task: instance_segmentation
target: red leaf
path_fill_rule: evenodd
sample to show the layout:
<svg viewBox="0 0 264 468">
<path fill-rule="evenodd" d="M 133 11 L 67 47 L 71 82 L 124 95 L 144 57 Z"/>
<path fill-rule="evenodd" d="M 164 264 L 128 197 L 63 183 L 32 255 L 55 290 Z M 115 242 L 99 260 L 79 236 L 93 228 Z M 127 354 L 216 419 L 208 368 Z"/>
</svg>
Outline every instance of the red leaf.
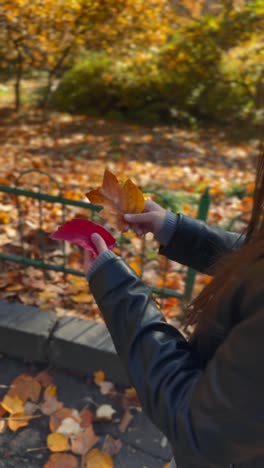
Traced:
<svg viewBox="0 0 264 468">
<path fill-rule="evenodd" d="M 105 241 L 108 247 L 108 248 L 112 249 L 115 245 L 115 240 L 113 236 L 106 229 L 99 225 L 93 222 L 83 219 L 76 218 L 72 220 L 67 222 L 58 228 L 56 232 L 49 236 L 55 240 L 65 240 L 69 242 L 77 244 L 84 248 L 84 249 L 89 250 L 95 255 L 97 255 L 97 252 L 91 241 L 91 235 L 94 233 L 98 233 Z"/>
</svg>

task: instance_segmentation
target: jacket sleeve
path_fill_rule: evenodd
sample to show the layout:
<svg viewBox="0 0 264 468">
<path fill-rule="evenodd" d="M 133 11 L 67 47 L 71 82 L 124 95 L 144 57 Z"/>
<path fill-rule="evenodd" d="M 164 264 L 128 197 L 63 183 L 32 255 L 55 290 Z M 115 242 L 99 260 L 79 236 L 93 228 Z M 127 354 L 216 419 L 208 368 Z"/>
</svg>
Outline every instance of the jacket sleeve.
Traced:
<svg viewBox="0 0 264 468">
<path fill-rule="evenodd" d="M 110 260 L 94 273 L 90 282 L 91 290 L 101 310 L 119 356 L 129 375 L 132 384 L 136 389 L 145 412 L 159 429 L 168 437 L 175 455 L 178 467 L 202 468 L 223 466 L 264 455 L 264 434 L 263 411 L 264 378 L 259 362 L 264 353 L 263 329 L 264 325 L 264 311 L 263 298 L 264 288 L 262 271 L 261 287 L 257 287 L 256 276 L 252 276 L 252 295 L 244 294 L 242 286 L 232 307 L 239 307 L 243 320 L 236 326 L 218 349 L 205 370 L 200 369 L 196 357 L 189 344 L 178 330 L 167 323 L 151 298 L 151 291 L 122 260 L 116 257 Z"/>
<path fill-rule="evenodd" d="M 181 214 L 179 214 L 175 230 L 167 245 L 159 247 L 159 253 L 172 260 L 188 266 L 203 273 L 213 274 L 213 266 L 220 257 L 225 254 L 239 248 L 244 243 L 245 235 L 225 231 L 219 228 L 212 227 L 202 221 L 197 220 Z"/>
</svg>

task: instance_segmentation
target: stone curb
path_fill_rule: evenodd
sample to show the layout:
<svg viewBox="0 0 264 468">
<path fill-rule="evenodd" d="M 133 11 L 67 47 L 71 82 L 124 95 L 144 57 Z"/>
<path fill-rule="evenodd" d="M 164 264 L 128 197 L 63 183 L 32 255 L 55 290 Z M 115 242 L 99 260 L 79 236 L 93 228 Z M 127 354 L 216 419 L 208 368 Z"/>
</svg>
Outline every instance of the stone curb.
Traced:
<svg viewBox="0 0 264 468">
<path fill-rule="evenodd" d="M 114 348 L 110 335 L 105 325 L 92 320 L 85 320 L 69 316 L 58 318 L 54 312 L 44 310 L 18 303 L 10 303 L 6 301 L 0 301 L 0 352 L 27 362 L 43 363 L 70 371 L 82 376 L 91 375 L 94 371 L 101 370 L 105 372 L 106 379 L 122 385 L 130 385 L 125 371 L 122 366 Z"/>
</svg>

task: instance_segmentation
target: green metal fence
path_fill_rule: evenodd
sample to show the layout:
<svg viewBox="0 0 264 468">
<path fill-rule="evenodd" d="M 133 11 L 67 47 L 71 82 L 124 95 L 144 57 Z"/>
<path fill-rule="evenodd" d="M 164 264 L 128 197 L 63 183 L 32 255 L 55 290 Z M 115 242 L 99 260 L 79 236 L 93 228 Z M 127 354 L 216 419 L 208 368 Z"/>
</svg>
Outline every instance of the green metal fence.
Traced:
<svg viewBox="0 0 264 468">
<path fill-rule="evenodd" d="M 49 262 L 46 257 L 46 241 L 48 234 L 43 228 L 44 222 L 43 203 L 47 203 L 52 205 L 59 204 L 61 208 L 61 213 L 54 223 L 55 228 L 69 219 L 68 212 L 69 208 L 80 208 L 88 212 L 87 217 L 95 221 L 100 212 L 101 208 L 88 202 L 75 200 L 69 198 L 65 198 L 61 187 L 57 180 L 52 176 L 44 171 L 34 169 L 22 172 L 15 181 L 14 186 L 0 185 L 0 193 L 15 198 L 15 203 L 18 215 L 18 227 L 19 239 L 21 250 L 21 255 L 7 252 L 0 252 L 0 259 L 13 262 L 27 266 L 32 266 L 38 269 L 45 270 L 51 270 L 64 273 L 66 279 L 67 274 L 83 276 L 83 272 L 77 269 L 71 268 L 67 265 L 67 254 L 64 241 L 61 244 L 62 261 L 58 264 Z M 32 258 L 30 250 L 25 248 L 25 235 L 24 230 L 25 214 L 23 208 L 24 201 L 30 199 L 38 204 L 38 224 L 40 237 L 39 248 L 39 259 Z M 191 297 L 195 280 L 196 272 L 189 268 L 187 272 L 184 292 L 177 291 L 166 288 L 166 278 L 168 262 L 163 269 L 162 274 L 162 287 L 158 288 L 151 285 L 153 292 L 160 297 L 172 297 L 182 299 L 188 301 Z M 198 201 L 197 219 L 206 221 L 210 203 L 209 189 L 206 190 Z M 37 184 L 34 180 L 34 176 L 44 176 L 56 188 L 57 194 L 53 195 L 48 194 L 41 191 L 41 184 Z M 141 275 L 143 274 L 146 263 L 146 242 L 144 237 L 141 242 Z M 34 190 L 27 190 L 24 186 L 23 179 L 29 177 Z M 122 233 L 118 240 L 121 252 L 121 255 L 124 244 L 124 237 Z M 168 208 L 171 208 L 164 198 L 164 200 Z M 156 194 L 162 198 L 162 194 L 156 193 Z"/>
</svg>

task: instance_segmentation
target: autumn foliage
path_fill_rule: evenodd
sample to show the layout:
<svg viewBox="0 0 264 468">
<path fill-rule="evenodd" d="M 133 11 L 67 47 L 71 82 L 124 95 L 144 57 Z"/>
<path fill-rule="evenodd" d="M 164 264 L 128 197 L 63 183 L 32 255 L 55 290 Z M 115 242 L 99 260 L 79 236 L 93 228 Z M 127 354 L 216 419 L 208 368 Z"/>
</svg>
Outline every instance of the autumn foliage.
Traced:
<svg viewBox="0 0 264 468">
<path fill-rule="evenodd" d="M 139 188 L 129 179 L 126 180 L 123 185 L 119 183 L 115 175 L 108 170 L 105 170 L 103 180 L 102 186 L 96 189 L 89 191 L 86 195 L 91 202 L 96 205 L 102 205 L 104 210 L 99 213 L 102 217 L 109 221 L 112 225 L 122 231 L 126 226 L 123 216 L 126 213 L 140 213 L 143 211 L 145 203 L 143 194 Z"/>
<path fill-rule="evenodd" d="M 256 0 L 249 1 L 237 0 L 221 2 L 205 0 L 151 0 L 147 3 L 142 0 L 118 0 L 96 1 L 78 0 L 46 1 L 36 0 L 30 4 L 25 0 L 3 0 L 0 9 L 0 52 L 1 56 L 0 77 L 14 79 L 16 108 L 21 108 L 21 79 L 34 74 L 41 78 L 41 84 L 37 99 L 44 111 L 52 106 L 60 110 L 91 113 L 122 119 L 130 119 L 148 123 L 183 121 L 193 125 L 197 120 L 209 118 L 224 123 L 228 120 L 248 120 L 257 125 L 262 121 L 264 101 L 263 64 L 263 2 Z"/>
<path fill-rule="evenodd" d="M 58 389 L 54 383 L 52 375 L 45 370 L 35 375 L 27 374 L 18 375 L 11 384 L 0 404 L 0 433 L 10 430 L 16 432 L 32 424 L 34 419 L 47 418 L 49 422 L 49 432 L 46 439 L 47 448 L 49 452 L 48 461 L 44 464 L 44 468 L 92 468 L 114 468 L 113 457 L 119 453 L 122 447 L 122 441 L 107 434 L 102 442 L 95 432 L 94 423 L 102 421 L 112 422 L 115 411 L 111 404 L 98 404 L 96 410 L 92 410 L 86 406 L 81 410 L 65 407 L 63 402 L 59 401 L 57 393 Z M 125 432 L 133 417 L 130 412 L 131 408 L 141 408 L 134 389 L 127 388 L 124 392 L 120 401 L 123 412 L 119 428 L 120 435 Z M 100 387 L 102 395 L 113 396 L 117 394 L 113 383 L 106 381 L 103 371 L 98 371 L 94 377 L 94 384 Z M 95 405 L 91 399 L 91 406 Z"/>
</svg>

